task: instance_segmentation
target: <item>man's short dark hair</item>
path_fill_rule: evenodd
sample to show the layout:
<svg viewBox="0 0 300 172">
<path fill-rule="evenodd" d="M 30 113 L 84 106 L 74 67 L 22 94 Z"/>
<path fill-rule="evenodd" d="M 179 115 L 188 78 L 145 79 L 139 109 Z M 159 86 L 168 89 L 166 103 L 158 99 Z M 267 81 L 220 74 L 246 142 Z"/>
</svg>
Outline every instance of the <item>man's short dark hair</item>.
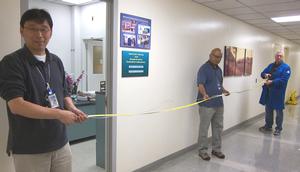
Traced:
<svg viewBox="0 0 300 172">
<path fill-rule="evenodd" d="M 29 21 L 33 21 L 39 23 L 44 23 L 42 22 L 47 21 L 51 29 L 52 29 L 53 25 L 53 22 L 51 16 L 46 10 L 42 9 L 38 9 L 34 8 L 35 9 L 30 9 L 25 12 L 22 16 L 21 18 L 20 25 L 23 29 L 25 22 Z"/>
</svg>

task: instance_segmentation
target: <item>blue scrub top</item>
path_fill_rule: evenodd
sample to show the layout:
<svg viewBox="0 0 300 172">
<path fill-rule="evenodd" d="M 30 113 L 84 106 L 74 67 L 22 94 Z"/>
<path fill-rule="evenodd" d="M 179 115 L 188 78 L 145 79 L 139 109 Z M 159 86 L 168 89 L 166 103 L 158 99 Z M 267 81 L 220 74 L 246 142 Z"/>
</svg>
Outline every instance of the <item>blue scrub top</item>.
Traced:
<svg viewBox="0 0 300 172">
<path fill-rule="evenodd" d="M 206 63 L 202 65 L 198 71 L 197 78 L 197 86 L 199 86 L 199 84 L 203 84 L 207 94 L 211 97 L 212 96 L 218 95 L 222 94 L 222 87 L 223 81 L 222 72 L 221 68 L 217 65 L 213 65 L 208 60 Z M 223 101 L 222 97 L 218 97 L 204 102 L 199 104 L 200 106 L 209 107 L 219 107 L 223 106 Z M 198 90 L 197 100 L 199 101 L 203 99 L 203 97 Z"/>
<path fill-rule="evenodd" d="M 272 80 L 272 84 L 268 86 L 264 85 L 262 87 L 262 91 L 259 103 L 263 105 L 265 105 L 272 109 L 280 110 L 284 109 L 284 102 L 286 89 L 287 85 L 291 72 L 290 66 L 283 62 L 277 66 L 273 66 L 276 64 L 272 63 L 268 65 L 269 66 L 265 68 L 261 74 L 261 77 L 264 78 L 265 74 L 268 73 L 272 75 L 273 76 L 269 79 Z"/>
</svg>

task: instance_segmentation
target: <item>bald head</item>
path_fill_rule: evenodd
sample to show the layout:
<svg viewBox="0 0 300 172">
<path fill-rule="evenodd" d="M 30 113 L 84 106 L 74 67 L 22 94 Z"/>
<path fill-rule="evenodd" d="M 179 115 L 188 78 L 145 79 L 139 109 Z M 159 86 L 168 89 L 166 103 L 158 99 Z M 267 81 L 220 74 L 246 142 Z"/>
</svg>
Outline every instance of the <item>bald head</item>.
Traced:
<svg viewBox="0 0 300 172">
<path fill-rule="evenodd" d="M 283 57 L 283 53 L 280 51 L 276 53 L 275 56 L 275 63 L 280 63 L 281 62 Z"/>
<path fill-rule="evenodd" d="M 222 52 L 220 48 L 216 48 L 212 49 L 209 57 L 209 61 L 214 64 L 217 65 L 219 64 L 222 58 Z"/>
</svg>

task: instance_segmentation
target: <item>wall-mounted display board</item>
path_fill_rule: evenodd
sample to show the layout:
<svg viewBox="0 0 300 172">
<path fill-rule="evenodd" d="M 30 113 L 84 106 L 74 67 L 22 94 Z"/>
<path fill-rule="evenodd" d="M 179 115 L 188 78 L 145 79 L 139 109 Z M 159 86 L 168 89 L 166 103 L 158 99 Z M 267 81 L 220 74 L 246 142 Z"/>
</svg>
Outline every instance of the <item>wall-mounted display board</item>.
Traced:
<svg viewBox="0 0 300 172">
<path fill-rule="evenodd" d="M 122 47 L 133 48 L 146 49 L 150 49 L 151 41 L 151 20 L 149 19 L 144 18 L 127 14 L 121 13 L 120 20 L 120 46 Z"/>
<path fill-rule="evenodd" d="M 148 64 L 149 58 L 149 53 L 147 52 L 126 51 L 125 51 L 122 51 L 122 77 L 131 77 L 148 76 L 148 70 L 149 62 Z"/>
</svg>

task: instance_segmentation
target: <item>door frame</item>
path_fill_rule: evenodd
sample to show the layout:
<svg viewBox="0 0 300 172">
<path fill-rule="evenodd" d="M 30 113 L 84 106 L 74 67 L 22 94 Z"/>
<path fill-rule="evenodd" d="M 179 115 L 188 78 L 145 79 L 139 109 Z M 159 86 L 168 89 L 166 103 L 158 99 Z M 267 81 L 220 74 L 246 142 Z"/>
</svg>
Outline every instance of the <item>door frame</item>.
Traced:
<svg viewBox="0 0 300 172">
<path fill-rule="evenodd" d="M 114 36 L 114 26 L 115 16 L 116 18 L 114 9 L 117 1 L 115 0 L 102 0 L 107 3 L 106 6 L 106 45 L 104 46 L 106 50 L 106 98 L 107 102 L 106 113 L 112 114 L 114 110 L 115 112 L 116 106 L 114 103 L 116 102 L 116 90 L 114 84 L 116 85 L 116 80 L 113 76 L 114 63 L 113 58 L 115 56 L 114 51 L 117 48 L 113 46 L 116 42 Z M 105 157 L 106 163 L 106 172 L 116 172 L 116 146 L 117 124 L 117 117 L 109 117 L 111 118 L 106 118 L 105 122 L 106 130 L 106 153 Z"/>
</svg>

